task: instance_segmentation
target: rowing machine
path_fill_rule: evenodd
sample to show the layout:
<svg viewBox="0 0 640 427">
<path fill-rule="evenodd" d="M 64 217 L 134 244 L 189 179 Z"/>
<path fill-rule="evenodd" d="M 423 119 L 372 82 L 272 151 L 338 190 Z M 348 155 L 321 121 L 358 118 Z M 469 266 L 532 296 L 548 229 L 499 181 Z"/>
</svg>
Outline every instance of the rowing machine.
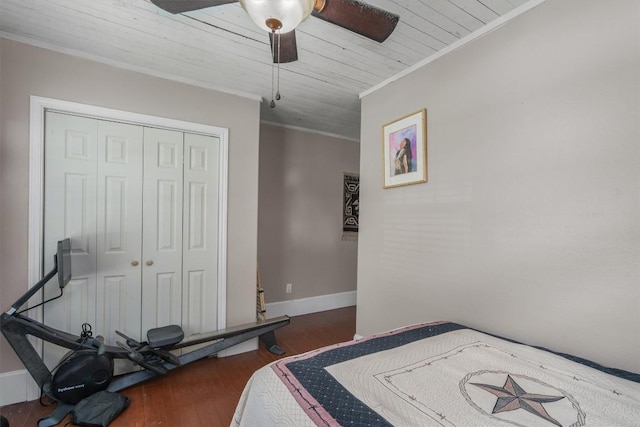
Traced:
<svg viewBox="0 0 640 427">
<path fill-rule="evenodd" d="M 76 403 L 102 390 L 116 392 L 190 363 L 213 355 L 223 350 L 255 337 L 272 336 L 274 330 L 288 324 L 290 320 L 288 316 L 260 321 L 200 335 L 195 339 L 183 342 L 184 334 L 180 326 L 172 325 L 152 329 L 147 332 L 147 341 L 139 342 L 116 330 L 117 335 L 125 340 L 116 346 L 106 345 L 100 336 L 93 337 L 90 330 L 83 328 L 82 335 L 76 335 L 50 327 L 21 314 L 18 310 L 37 292 L 57 274 L 61 292 L 71 278 L 70 240 L 66 239 L 58 242 L 57 253 L 54 257 L 54 268 L 22 296 L 0 316 L 0 328 L 3 334 L 44 394 L 59 403 L 53 414 L 39 421 L 39 427 L 54 426 L 71 411 Z M 71 350 L 62 360 L 53 372 L 47 367 L 29 339 L 29 335 Z M 113 373 L 114 359 L 128 359 L 141 366 L 143 370 L 122 375 L 114 378 Z M 210 344 L 177 357 L 171 351 L 210 342 Z"/>
</svg>

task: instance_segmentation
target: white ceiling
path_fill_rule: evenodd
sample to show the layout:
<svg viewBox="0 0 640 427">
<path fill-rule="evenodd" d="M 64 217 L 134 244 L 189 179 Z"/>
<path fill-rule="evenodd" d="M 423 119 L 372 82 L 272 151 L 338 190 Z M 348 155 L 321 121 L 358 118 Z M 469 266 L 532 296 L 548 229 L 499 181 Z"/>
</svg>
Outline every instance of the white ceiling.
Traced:
<svg viewBox="0 0 640 427">
<path fill-rule="evenodd" d="M 0 36 L 167 78 L 263 100 L 260 113 L 263 121 L 313 130 L 357 140 L 360 132 L 360 94 L 466 37 L 471 37 L 491 23 L 532 0 L 366 0 L 369 4 L 400 15 L 400 20 L 393 34 L 381 44 L 311 16 L 296 29 L 298 61 L 280 65 L 280 90 L 282 97 L 275 108 L 270 108 L 273 71 L 268 34 L 257 28 L 237 3 L 175 15 L 163 11 L 147 0 L 0 0 Z"/>
</svg>

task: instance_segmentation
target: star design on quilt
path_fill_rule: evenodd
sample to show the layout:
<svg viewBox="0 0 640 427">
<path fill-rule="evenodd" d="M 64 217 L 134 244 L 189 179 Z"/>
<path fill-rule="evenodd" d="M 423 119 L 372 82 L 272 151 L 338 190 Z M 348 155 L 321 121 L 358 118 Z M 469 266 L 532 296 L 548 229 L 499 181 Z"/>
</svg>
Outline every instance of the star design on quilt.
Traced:
<svg viewBox="0 0 640 427">
<path fill-rule="evenodd" d="M 560 423 L 549 415 L 542 404 L 554 402 L 561 400 L 565 396 L 556 396 L 528 393 L 508 375 L 505 384 L 501 387 L 488 384 L 470 383 L 494 395 L 498 398 L 492 412 L 494 414 L 522 409 L 561 427 Z"/>
</svg>

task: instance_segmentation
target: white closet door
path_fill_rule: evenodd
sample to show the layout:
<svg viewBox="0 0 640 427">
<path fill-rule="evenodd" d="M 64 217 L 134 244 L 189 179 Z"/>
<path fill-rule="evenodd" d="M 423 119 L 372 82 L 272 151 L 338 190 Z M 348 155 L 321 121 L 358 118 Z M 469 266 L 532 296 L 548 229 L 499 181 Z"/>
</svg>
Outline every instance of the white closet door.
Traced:
<svg viewBox="0 0 640 427">
<path fill-rule="evenodd" d="M 183 174 L 183 133 L 179 132 L 152 128 L 144 128 L 144 210 L 143 232 L 144 236 L 143 251 L 143 274 L 142 329 L 143 333 L 152 328 L 172 324 L 181 325 L 182 260 L 183 236 L 182 232 Z"/>
<path fill-rule="evenodd" d="M 136 339 L 141 339 L 141 278 L 142 264 L 141 259 L 142 237 L 142 183 L 143 127 L 107 121 L 98 121 L 97 200 L 97 307 L 96 332 L 104 336 L 107 344 L 115 344 L 117 340 L 122 340 L 114 333 L 118 330 Z"/>
<path fill-rule="evenodd" d="M 220 141 L 217 137 L 192 134 L 185 134 L 184 199 L 184 233 L 183 266 L 183 292 L 182 325 L 185 332 L 185 339 L 191 336 L 212 331 L 218 329 L 217 320 L 217 281 L 218 267 L 217 263 L 218 253 L 218 184 Z"/>
<path fill-rule="evenodd" d="M 63 330 L 79 334 L 82 323 L 91 323 L 94 335 L 104 335 L 106 343 L 114 345 L 117 340 L 116 329 L 142 342 L 148 329 L 171 324 L 182 325 L 186 338 L 218 329 L 218 257 L 220 138 L 46 112 L 44 230 L 45 270 L 51 270 L 57 241 L 70 236 L 72 245 L 73 279 L 66 289 L 64 297 L 45 306 L 45 323 Z M 64 352 L 55 349 L 49 358 L 45 349 L 45 359 L 55 366 Z M 56 287 L 49 284 L 46 295 L 48 299 L 58 294 Z M 117 372 L 128 368 L 126 363 L 116 367 Z"/>
<path fill-rule="evenodd" d="M 47 303 L 44 308 L 44 322 L 52 327 L 77 334 L 81 333 L 81 325 L 86 322 L 95 326 L 96 277 L 96 241 L 95 237 L 96 217 L 96 165 L 97 153 L 96 138 L 97 120 L 50 112 L 46 112 L 45 129 L 44 190 L 44 267 L 45 273 L 53 269 L 53 256 L 56 252 L 57 241 L 67 237 L 71 238 L 72 279 L 65 289 L 65 297 Z M 67 350 L 53 345 L 44 345 L 44 361 L 51 367 L 57 363 Z M 46 301 L 60 293 L 55 279 L 44 288 L 44 297 Z"/>
</svg>

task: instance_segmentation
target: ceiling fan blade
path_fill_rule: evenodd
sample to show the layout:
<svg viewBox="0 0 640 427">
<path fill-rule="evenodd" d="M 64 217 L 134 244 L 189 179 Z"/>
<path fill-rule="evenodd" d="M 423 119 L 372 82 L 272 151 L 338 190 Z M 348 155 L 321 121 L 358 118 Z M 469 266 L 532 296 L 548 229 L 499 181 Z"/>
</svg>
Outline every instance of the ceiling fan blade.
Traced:
<svg viewBox="0 0 640 427">
<path fill-rule="evenodd" d="M 272 54 L 274 63 L 286 63 L 296 61 L 298 60 L 296 39 L 295 34 L 295 29 L 287 33 L 277 34 L 269 33 Z M 278 50 L 278 38 L 280 45 Z"/>
<path fill-rule="evenodd" d="M 160 8 L 168 12 L 175 14 L 211 7 L 237 2 L 237 0 L 151 0 L 151 2 Z"/>
<path fill-rule="evenodd" d="M 390 12 L 386 11 L 356 0 L 325 0 L 323 1 L 317 1 L 316 4 L 324 2 L 324 6 L 319 10 L 314 8 L 312 15 L 329 22 L 381 43 L 388 38 L 395 28 L 399 19 L 399 16 Z"/>
</svg>

